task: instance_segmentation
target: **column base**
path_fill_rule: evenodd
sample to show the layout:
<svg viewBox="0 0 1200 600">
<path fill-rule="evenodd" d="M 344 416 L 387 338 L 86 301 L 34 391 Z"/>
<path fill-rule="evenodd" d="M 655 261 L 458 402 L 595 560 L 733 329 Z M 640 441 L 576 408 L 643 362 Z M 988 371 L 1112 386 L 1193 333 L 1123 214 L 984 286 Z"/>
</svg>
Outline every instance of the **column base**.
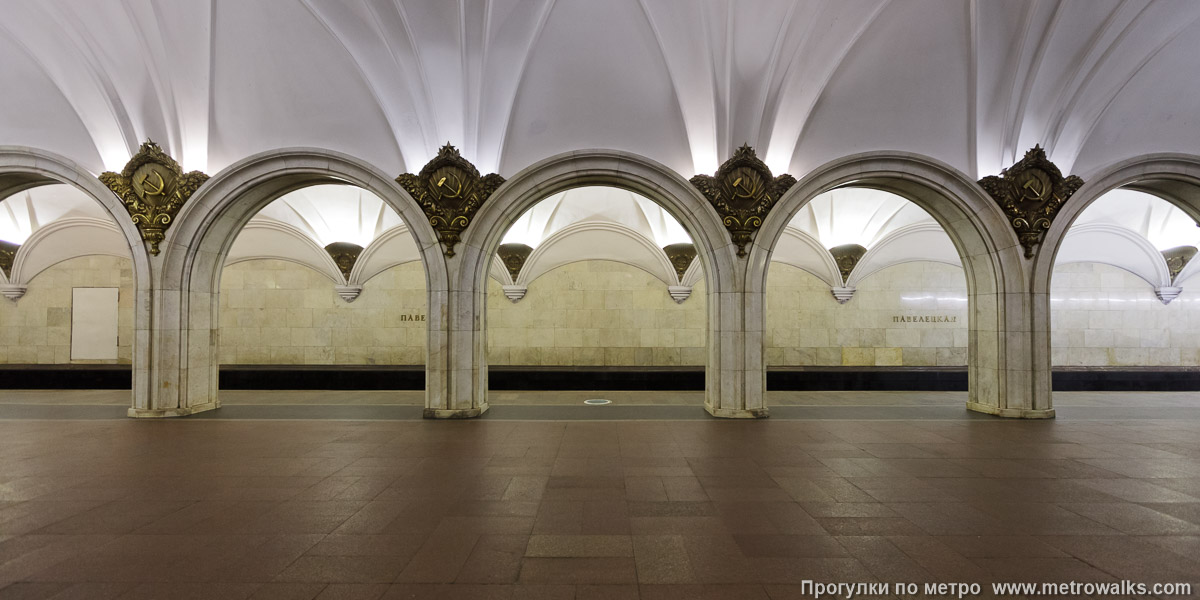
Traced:
<svg viewBox="0 0 1200 600">
<path fill-rule="evenodd" d="M 749 409 L 729 409 L 715 408 L 705 403 L 705 409 L 711 416 L 719 418 L 742 419 L 756 419 L 769 418 L 769 412 L 767 408 Z"/>
<path fill-rule="evenodd" d="M 479 417 L 489 409 L 490 405 L 485 404 L 480 407 L 468 409 L 441 409 L 425 408 L 423 412 L 423 418 L 428 419 L 466 419 Z"/>
<path fill-rule="evenodd" d="M 219 400 L 212 402 L 192 407 L 163 409 L 148 409 L 130 408 L 127 412 L 127 417 L 145 419 L 158 418 L 181 417 L 206 411 L 218 409 L 221 405 Z"/>
<path fill-rule="evenodd" d="M 1008 408 L 1002 409 L 998 407 L 971 402 L 967 402 L 966 406 L 968 410 L 1008 418 L 1033 419 L 1051 419 L 1055 418 L 1055 409 L 1036 409 Z"/>
</svg>

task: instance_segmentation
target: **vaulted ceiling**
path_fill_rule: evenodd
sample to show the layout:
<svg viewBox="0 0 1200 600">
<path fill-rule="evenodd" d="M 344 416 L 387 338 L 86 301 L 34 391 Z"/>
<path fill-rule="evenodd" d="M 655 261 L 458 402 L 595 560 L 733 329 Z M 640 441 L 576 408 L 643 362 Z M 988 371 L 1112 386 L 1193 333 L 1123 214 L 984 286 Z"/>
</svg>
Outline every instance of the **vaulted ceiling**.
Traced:
<svg viewBox="0 0 1200 600">
<path fill-rule="evenodd" d="M 64 154 L 95 172 L 121 167 L 145 137 L 154 139 L 188 168 L 214 173 L 249 154 L 286 146 L 317 146 L 347 152 L 395 173 L 417 170 L 448 140 L 485 172 L 513 173 L 549 155 L 580 148 L 620 149 L 657 159 L 684 175 L 711 171 L 741 143 L 753 144 L 774 170 L 800 174 L 839 156 L 870 150 L 908 150 L 937 158 L 975 177 L 996 173 L 1038 143 L 1065 172 L 1084 173 L 1123 158 L 1155 151 L 1200 152 L 1200 3 L 1192 0 L 617 0 L 283 0 L 257 3 L 239 0 L 0 0 L 0 144 L 29 145 Z"/>
</svg>

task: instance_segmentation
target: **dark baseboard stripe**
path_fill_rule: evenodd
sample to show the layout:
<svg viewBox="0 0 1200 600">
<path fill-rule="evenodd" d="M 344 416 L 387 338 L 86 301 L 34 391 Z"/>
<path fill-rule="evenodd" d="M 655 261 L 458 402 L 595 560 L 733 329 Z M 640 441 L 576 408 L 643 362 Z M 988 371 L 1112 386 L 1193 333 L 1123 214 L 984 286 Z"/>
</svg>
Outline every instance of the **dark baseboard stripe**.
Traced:
<svg viewBox="0 0 1200 600">
<path fill-rule="evenodd" d="M 535 390 L 589 390 L 702 391 L 705 379 L 703 369 L 692 367 L 671 368 L 601 367 L 492 367 L 489 371 L 489 389 L 500 391 Z M 303 389 L 308 390 L 424 390 L 425 374 L 421 366 L 391 366 L 229 365 L 221 368 L 220 381 L 222 389 L 239 390 Z M 777 391 L 966 391 L 967 369 L 959 367 L 799 367 L 769 369 L 766 388 Z M 1055 368 L 1052 381 L 1055 391 L 1200 391 L 1200 368 Z M 132 381 L 129 365 L 4 365 L 0 367 L 0 389 L 129 389 Z"/>
</svg>

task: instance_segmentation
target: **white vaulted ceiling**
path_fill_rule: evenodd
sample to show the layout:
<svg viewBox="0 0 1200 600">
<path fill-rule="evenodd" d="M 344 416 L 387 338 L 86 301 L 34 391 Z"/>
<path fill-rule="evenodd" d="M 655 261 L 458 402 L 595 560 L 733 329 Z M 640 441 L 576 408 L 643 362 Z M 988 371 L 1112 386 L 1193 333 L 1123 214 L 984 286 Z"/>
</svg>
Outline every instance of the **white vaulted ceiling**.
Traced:
<svg viewBox="0 0 1200 600">
<path fill-rule="evenodd" d="M 775 171 L 802 174 L 834 158 L 869 150 L 909 150 L 939 159 L 974 177 L 996 173 L 1038 143 L 1064 171 L 1082 174 L 1125 157 L 1165 150 L 1200 154 L 1200 3 L 1189 0 L 805 0 L 462 0 L 282 0 L 267 2 L 232 0 L 0 0 L 0 144 L 30 145 L 66 155 L 95 172 L 120 168 L 145 138 L 153 138 L 187 168 L 215 172 L 250 154 L 283 146 L 316 146 L 347 152 L 393 173 L 417 170 L 448 140 L 482 170 L 508 176 L 542 158 L 583 147 L 627 150 L 660 161 L 684 175 L 710 173 L 742 143 L 750 143 Z"/>
</svg>

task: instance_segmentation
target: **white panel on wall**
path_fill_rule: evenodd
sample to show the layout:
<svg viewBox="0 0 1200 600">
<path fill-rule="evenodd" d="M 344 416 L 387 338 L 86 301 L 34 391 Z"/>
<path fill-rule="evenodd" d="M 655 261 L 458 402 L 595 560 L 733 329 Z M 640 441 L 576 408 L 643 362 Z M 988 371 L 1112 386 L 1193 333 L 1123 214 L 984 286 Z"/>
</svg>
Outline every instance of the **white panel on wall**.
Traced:
<svg viewBox="0 0 1200 600">
<path fill-rule="evenodd" d="M 109 360 L 118 358 L 118 304 L 119 288 L 73 288 L 72 301 L 71 360 L 82 359 Z"/>
</svg>

